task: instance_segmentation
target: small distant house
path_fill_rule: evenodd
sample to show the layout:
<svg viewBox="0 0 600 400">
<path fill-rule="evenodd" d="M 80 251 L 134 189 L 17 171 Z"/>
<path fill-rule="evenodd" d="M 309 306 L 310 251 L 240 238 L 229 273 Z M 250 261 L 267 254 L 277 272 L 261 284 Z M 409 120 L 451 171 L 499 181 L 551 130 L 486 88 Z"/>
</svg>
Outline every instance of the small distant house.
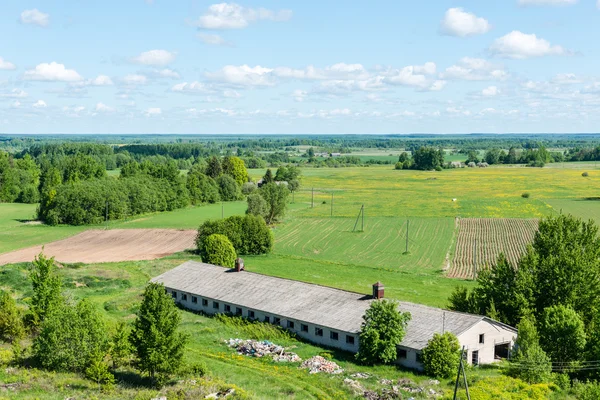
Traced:
<svg viewBox="0 0 600 400">
<path fill-rule="evenodd" d="M 331 153 L 331 157 L 339 157 L 343 154 L 340 153 Z"/>
<path fill-rule="evenodd" d="M 451 167 L 454 168 L 464 168 L 464 164 L 462 162 L 458 161 L 453 161 L 455 162 L 451 162 Z"/>
<path fill-rule="evenodd" d="M 241 316 L 282 326 L 303 338 L 317 344 L 357 353 L 359 347 L 359 337 L 363 316 L 372 302 L 384 297 L 384 286 L 379 282 L 373 285 L 372 295 L 355 293 L 323 286 L 247 272 L 238 264 L 234 270 L 194 261 L 189 261 L 152 279 L 153 282 L 162 283 L 178 304 L 185 308 L 210 314 L 223 313 Z M 487 364 L 508 356 L 517 334 L 517 329 L 486 317 L 450 311 L 407 302 L 399 302 L 399 311 L 410 312 L 411 316 L 404 339 L 397 345 L 398 355 L 397 363 L 410 368 L 422 369 L 421 352 L 435 333 L 452 332 L 468 352 L 467 362 L 471 364 Z"/>
</svg>

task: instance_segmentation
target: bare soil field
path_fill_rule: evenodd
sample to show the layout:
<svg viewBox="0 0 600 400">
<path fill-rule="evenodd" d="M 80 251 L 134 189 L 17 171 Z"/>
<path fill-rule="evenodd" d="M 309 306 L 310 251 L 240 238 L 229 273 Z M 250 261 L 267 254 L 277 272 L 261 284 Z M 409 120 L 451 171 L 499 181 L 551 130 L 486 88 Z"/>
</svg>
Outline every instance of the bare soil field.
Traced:
<svg viewBox="0 0 600 400">
<path fill-rule="evenodd" d="M 151 229 L 114 229 L 112 230 L 89 230 L 68 238 L 46 244 L 43 249 L 44 253 L 48 256 L 54 256 L 57 261 L 67 263 L 91 263 L 148 260 L 160 258 L 195 247 L 194 242 L 197 230 Z M 32 261 L 36 255 L 42 251 L 42 246 L 35 246 L 0 255 L 0 265 Z"/>
<path fill-rule="evenodd" d="M 538 219 L 480 218 L 465 218 L 457 220 L 458 230 L 456 248 L 448 276 L 455 278 L 472 278 L 477 270 L 488 267 L 495 263 L 499 254 L 504 253 L 509 261 L 515 266 L 529 243 L 533 241 L 534 235 L 538 228 Z"/>
</svg>

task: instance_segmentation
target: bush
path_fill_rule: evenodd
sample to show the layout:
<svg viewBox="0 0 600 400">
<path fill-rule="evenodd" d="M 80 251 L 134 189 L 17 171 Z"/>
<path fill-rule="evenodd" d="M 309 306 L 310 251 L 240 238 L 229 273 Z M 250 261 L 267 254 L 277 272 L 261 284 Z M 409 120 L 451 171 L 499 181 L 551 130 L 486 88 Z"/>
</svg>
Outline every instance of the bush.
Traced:
<svg viewBox="0 0 600 400">
<path fill-rule="evenodd" d="M 258 189 L 255 183 L 251 182 L 245 182 L 242 186 L 241 190 L 243 195 L 247 196 L 251 194 Z"/>
<path fill-rule="evenodd" d="M 247 197 L 247 201 L 248 207 L 246 211 L 246 214 L 263 217 L 261 218 L 266 218 L 268 214 L 268 205 L 265 199 L 261 195 L 257 193 L 253 193 Z"/>
<path fill-rule="evenodd" d="M 181 369 L 180 374 L 186 377 L 202 377 L 208 374 L 208 368 L 206 364 L 202 362 L 195 363 L 186 365 Z"/>
<path fill-rule="evenodd" d="M 402 170 L 403 168 L 403 163 L 401 162 L 397 162 L 395 165 L 395 169 L 398 170 Z"/>
<path fill-rule="evenodd" d="M 522 193 L 521 197 L 524 198 L 530 198 L 530 193 L 526 192 L 524 193 Z"/>
<path fill-rule="evenodd" d="M 232 268 L 235 266 L 235 260 L 237 256 L 234 247 L 226 236 L 219 234 L 212 234 L 205 240 L 201 255 L 203 262 L 215 265 Z"/>
<path fill-rule="evenodd" d="M 423 365 L 426 374 L 432 376 L 447 378 L 451 376 L 456 371 L 460 361 L 460 345 L 458 340 L 454 334 L 447 332 L 443 334 L 435 333 L 432 339 L 430 339 L 427 345 L 422 352 Z"/>
<path fill-rule="evenodd" d="M 221 175 L 217 180 L 218 187 L 221 200 L 226 201 L 233 201 L 237 200 L 241 197 L 241 193 L 240 188 L 234 178 L 229 175 Z"/>
<path fill-rule="evenodd" d="M 587 172 L 583 172 L 582 175 L 584 177 L 588 177 L 589 175 L 589 173 Z"/>
<path fill-rule="evenodd" d="M 237 254 L 244 255 L 257 255 L 269 253 L 272 249 L 274 240 L 272 233 L 261 216 L 247 215 L 245 216 L 235 216 L 229 217 L 223 220 L 210 220 L 205 222 L 199 227 L 196 239 L 196 245 L 201 255 L 204 252 L 205 242 L 210 235 L 215 234 L 220 234 L 226 236 L 232 244 Z M 260 196 L 254 194 L 248 197 Z"/>
<path fill-rule="evenodd" d="M 19 309 L 17 308 L 15 300 L 6 292 L 2 292 L 0 295 L 0 340 L 11 343 L 23 337 L 25 332 Z"/>
</svg>

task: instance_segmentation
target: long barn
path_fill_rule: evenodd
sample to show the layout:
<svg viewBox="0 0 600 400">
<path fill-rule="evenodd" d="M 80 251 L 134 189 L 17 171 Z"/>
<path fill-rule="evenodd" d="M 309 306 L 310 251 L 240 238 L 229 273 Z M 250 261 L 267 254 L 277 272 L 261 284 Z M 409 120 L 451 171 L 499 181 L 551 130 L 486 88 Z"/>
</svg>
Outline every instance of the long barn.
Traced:
<svg viewBox="0 0 600 400">
<path fill-rule="evenodd" d="M 381 283 L 374 284 L 371 296 L 318 285 L 248 272 L 240 268 L 230 269 L 193 261 L 189 261 L 152 279 L 152 282 L 162 283 L 178 304 L 187 309 L 204 312 L 208 314 L 223 313 L 232 314 L 279 325 L 314 343 L 353 352 L 358 352 L 360 330 L 364 314 L 372 302 L 384 297 L 384 289 Z M 435 333 L 452 332 L 468 352 L 467 359 L 470 364 L 488 364 L 507 356 L 517 334 L 516 329 L 487 317 L 456 312 L 405 302 L 399 302 L 399 311 L 410 312 L 411 316 L 404 339 L 398 345 L 398 358 L 397 363 L 410 368 L 421 369 L 420 353 Z"/>
</svg>

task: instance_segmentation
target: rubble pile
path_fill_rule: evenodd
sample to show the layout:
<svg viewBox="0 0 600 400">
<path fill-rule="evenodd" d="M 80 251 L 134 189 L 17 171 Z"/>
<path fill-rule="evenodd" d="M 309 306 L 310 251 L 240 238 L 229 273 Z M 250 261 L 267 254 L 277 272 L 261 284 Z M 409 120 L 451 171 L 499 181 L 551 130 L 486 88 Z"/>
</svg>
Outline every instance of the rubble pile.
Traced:
<svg viewBox="0 0 600 400">
<path fill-rule="evenodd" d="M 255 357 L 271 356 L 275 362 L 299 362 L 303 360 L 295 353 L 291 352 L 286 352 L 284 347 L 275 344 L 269 341 L 246 340 L 238 339 L 230 339 L 225 341 L 229 347 L 236 349 L 239 354 Z"/>
<path fill-rule="evenodd" d="M 339 365 L 320 356 L 315 356 L 305 361 L 301 364 L 300 368 L 309 369 L 310 374 L 322 372 L 330 374 L 339 374 L 343 372 L 343 369 Z"/>
</svg>

